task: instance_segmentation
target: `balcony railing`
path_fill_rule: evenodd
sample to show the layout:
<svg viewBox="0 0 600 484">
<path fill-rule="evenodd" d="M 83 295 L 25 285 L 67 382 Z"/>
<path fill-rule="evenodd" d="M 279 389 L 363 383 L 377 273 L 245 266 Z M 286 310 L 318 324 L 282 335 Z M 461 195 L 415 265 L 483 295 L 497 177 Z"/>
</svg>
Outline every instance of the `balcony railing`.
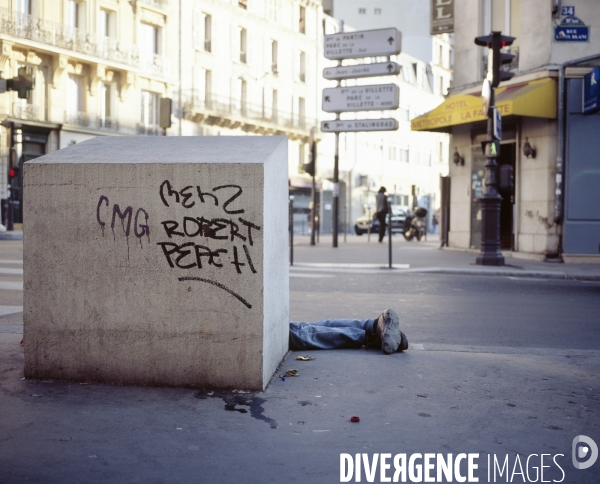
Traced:
<svg viewBox="0 0 600 484">
<path fill-rule="evenodd" d="M 184 117 L 188 119 L 193 119 L 196 114 L 201 113 L 208 115 L 218 115 L 222 117 L 238 120 L 244 119 L 271 125 L 275 129 L 287 129 L 306 130 L 306 118 L 296 113 L 292 113 L 279 110 L 270 106 L 244 102 L 237 98 L 219 96 L 211 93 L 202 98 L 197 91 L 191 90 L 186 92 L 183 96 L 184 101 L 183 108 Z"/>
<path fill-rule="evenodd" d="M 21 102 L 14 102 L 12 106 L 13 117 L 26 120 L 40 120 L 39 113 L 40 115 L 40 111 L 37 106 L 29 104 L 25 104 Z"/>
<path fill-rule="evenodd" d="M 166 8 L 168 5 L 168 0 L 139 0 L 140 2 L 148 5 L 157 7 L 162 8 Z"/>
<path fill-rule="evenodd" d="M 31 15 L 0 8 L 0 33 L 35 41 L 112 61 L 129 65 L 143 70 L 147 69 L 154 74 L 163 75 L 168 75 L 168 64 L 165 57 L 156 55 L 148 62 L 141 62 L 138 45 L 125 43 L 112 38 L 92 34 L 81 29 L 39 18 Z"/>
</svg>

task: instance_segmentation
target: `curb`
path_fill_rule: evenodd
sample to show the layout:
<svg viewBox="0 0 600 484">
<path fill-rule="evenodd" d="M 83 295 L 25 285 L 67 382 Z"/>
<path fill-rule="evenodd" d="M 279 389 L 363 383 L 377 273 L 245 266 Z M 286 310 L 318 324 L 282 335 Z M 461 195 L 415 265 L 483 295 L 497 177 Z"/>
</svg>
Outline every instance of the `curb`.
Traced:
<svg viewBox="0 0 600 484">
<path fill-rule="evenodd" d="M 600 281 L 600 275 L 588 274 L 568 274 L 564 272 L 554 271 L 524 271 L 486 270 L 451 268 L 425 268 L 421 269 L 410 269 L 397 272 L 424 273 L 448 274 L 463 275 L 498 276 L 503 276 L 527 278 L 564 279 L 565 280 L 579 280 Z"/>
</svg>

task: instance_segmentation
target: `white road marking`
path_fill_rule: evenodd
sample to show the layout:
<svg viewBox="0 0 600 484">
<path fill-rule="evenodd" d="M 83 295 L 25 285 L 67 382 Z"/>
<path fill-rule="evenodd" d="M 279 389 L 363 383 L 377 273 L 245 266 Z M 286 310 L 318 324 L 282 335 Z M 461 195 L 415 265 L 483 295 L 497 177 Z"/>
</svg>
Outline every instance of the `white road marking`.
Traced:
<svg viewBox="0 0 600 484">
<path fill-rule="evenodd" d="M 23 269 L 2 268 L 0 268 L 0 269 L 0 274 L 11 275 L 23 275 Z"/>
<path fill-rule="evenodd" d="M 0 264 L 23 264 L 23 261 L 21 260 L 0 260 Z"/>
<path fill-rule="evenodd" d="M 409 347 L 408 351 L 414 350 L 419 351 L 433 351 L 452 352 L 475 353 L 502 354 L 527 355 L 536 356 L 577 356 L 600 357 L 600 350 L 582 349 L 543 348 L 533 347 L 514 347 L 492 346 L 468 345 L 439 344 L 433 343 L 417 344 L 419 343 L 409 343 Z"/>
<path fill-rule="evenodd" d="M 371 263 L 296 263 L 294 267 L 329 268 L 359 269 L 377 269 L 386 268 L 389 266 L 384 263 L 375 264 Z M 393 264 L 392 267 L 396 269 L 406 269 L 410 268 L 410 264 Z"/>
<path fill-rule="evenodd" d="M 20 282 L 0 281 L 0 290 L 23 290 L 23 284 L 24 283 Z"/>
<path fill-rule="evenodd" d="M 23 307 L 21 306 L 4 306 L 0 305 L 0 316 L 2 316 L 15 313 L 23 312 Z"/>
<path fill-rule="evenodd" d="M 295 273 L 291 273 L 290 272 L 289 277 L 308 278 L 324 278 L 337 277 L 333 275 L 321 274 L 313 274 Z"/>
</svg>

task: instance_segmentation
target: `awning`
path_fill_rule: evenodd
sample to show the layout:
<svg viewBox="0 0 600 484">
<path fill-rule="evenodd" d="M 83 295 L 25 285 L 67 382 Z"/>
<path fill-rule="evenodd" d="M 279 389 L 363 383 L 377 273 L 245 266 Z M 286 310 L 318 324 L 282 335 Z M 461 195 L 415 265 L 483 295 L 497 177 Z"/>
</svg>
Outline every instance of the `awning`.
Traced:
<svg viewBox="0 0 600 484">
<path fill-rule="evenodd" d="M 495 92 L 495 104 L 504 118 L 511 115 L 557 119 L 557 90 L 556 81 L 549 78 L 497 88 Z M 432 111 L 411 120 L 411 130 L 416 131 L 435 131 L 450 132 L 450 126 L 471 123 L 488 119 L 481 111 L 482 107 L 482 99 L 480 95 L 457 95 L 448 98 Z"/>
</svg>

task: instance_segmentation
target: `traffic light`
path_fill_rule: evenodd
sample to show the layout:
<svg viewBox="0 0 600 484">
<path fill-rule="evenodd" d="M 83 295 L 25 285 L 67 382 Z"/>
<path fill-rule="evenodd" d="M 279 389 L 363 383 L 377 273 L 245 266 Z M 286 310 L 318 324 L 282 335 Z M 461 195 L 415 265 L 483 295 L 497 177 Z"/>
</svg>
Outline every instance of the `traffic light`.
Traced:
<svg viewBox="0 0 600 484">
<path fill-rule="evenodd" d="M 16 177 L 18 176 L 18 168 L 14 167 L 11 167 L 9 170 L 9 179 L 11 180 Z"/>
<path fill-rule="evenodd" d="M 493 31 L 490 35 L 475 37 L 475 44 L 487 47 L 492 50 L 491 55 L 492 59 L 488 63 L 488 72 L 492 72 L 491 84 L 493 88 L 497 87 L 502 82 L 508 80 L 514 76 L 514 73 L 501 69 L 502 64 L 510 64 L 516 55 L 501 52 L 502 48 L 512 45 L 516 38 L 514 37 L 502 35 L 500 31 Z"/>
<path fill-rule="evenodd" d="M 32 68 L 24 67 L 18 68 L 18 76 L 12 79 L 7 80 L 7 90 L 13 90 L 18 92 L 18 98 L 23 99 L 27 99 L 29 91 L 34 89 L 34 77 Z"/>
</svg>

